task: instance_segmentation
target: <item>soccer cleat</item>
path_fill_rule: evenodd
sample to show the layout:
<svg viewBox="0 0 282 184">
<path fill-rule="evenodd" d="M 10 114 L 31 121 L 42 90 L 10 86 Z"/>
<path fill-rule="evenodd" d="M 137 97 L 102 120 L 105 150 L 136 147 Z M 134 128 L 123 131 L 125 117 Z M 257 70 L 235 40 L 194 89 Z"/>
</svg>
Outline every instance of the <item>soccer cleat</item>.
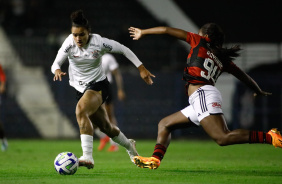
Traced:
<svg viewBox="0 0 282 184">
<path fill-rule="evenodd" d="M 134 159 L 132 159 L 136 156 L 138 156 L 138 153 L 136 149 L 136 144 L 135 140 L 131 139 L 128 140 L 131 142 L 132 146 L 131 145 L 131 150 L 127 150 L 128 153 L 132 162 L 134 163 Z"/>
<path fill-rule="evenodd" d="M 2 140 L 1 149 L 3 152 L 7 150 L 8 148 L 8 143 L 7 139 L 3 138 L 5 139 Z"/>
<path fill-rule="evenodd" d="M 79 164 L 80 168 L 82 166 L 89 168 L 87 169 L 93 169 L 94 167 L 94 162 L 93 158 L 87 158 L 83 156 L 82 156 L 77 160 L 79 160 Z"/>
<path fill-rule="evenodd" d="M 272 143 L 274 147 L 278 147 L 282 148 L 282 137 L 280 133 L 277 129 L 278 128 L 273 128 L 268 132 L 269 136 L 270 134 L 272 138 Z"/>
<path fill-rule="evenodd" d="M 111 145 L 107 151 L 110 152 L 115 152 L 119 150 L 119 147 L 116 145 Z"/>
<path fill-rule="evenodd" d="M 156 158 L 152 157 L 146 157 L 136 156 L 135 155 L 134 160 L 135 165 L 136 165 L 141 168 L 157 169 L 158 168 L 160 164 L 160 160 Z"/>
<path fill-rule="evenodd" d="M 100 145 L 98 146 L 98 150 L 101 151 L 103 150 L 106 145 L 110 140 L 111 139 L 107 136 L 105 136 L 105 137 L 100 139 Z"/>
</svg>

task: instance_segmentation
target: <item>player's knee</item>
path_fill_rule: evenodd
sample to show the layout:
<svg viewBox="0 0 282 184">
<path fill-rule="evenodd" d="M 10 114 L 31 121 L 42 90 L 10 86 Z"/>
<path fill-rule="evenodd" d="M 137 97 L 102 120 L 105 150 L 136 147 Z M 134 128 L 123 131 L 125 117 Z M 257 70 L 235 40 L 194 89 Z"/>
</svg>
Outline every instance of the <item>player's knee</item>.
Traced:
<svg viewBox="0 0 282 184">
<path fill-rule="evenodd" d="M 165 118 L 161 120 L 158 125 L 158 129 L 160 130 L 167 129 L 165 130 L 169 129 L 170 123 L 170 121 L 166 118 Z"/>
<path fill-rule="evenodd" d="M 224 136 L 222 136 L 214 139 L 216 143 L 220 146 L 224 146 L 228 145 L 228 142 L 226 137 Z"/>
<path fill-rule="evenodd" d="M 85 108 L 83 105 L 77 104 L 75 112 L 77 118 L 80 118 L 86 115 Z"/>
</svg>

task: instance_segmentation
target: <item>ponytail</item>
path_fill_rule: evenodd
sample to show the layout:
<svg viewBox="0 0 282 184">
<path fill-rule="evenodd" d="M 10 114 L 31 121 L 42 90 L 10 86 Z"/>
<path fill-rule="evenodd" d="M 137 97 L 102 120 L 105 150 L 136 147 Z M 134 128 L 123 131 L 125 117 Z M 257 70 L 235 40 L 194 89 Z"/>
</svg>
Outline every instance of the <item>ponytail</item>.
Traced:
<svg viewBox="0 0 282 184">
<path fill-rule="evenodd" d="M 223 62 L 228 62 L 233 60 L 240 55 L 238 53 L 241 49 L 239 45 L 232 46 L 231 48 L 222 48 L 225 38 L 224 32 L 222 30 L 217 24 L 213 23 L 208 23 L 201 27 L 200 31 L 201 31 L 203 35 L 207 34 L 210 40 L 211 41 L 207 44 L 211 52 L 215 55 Z"/>
</svg>

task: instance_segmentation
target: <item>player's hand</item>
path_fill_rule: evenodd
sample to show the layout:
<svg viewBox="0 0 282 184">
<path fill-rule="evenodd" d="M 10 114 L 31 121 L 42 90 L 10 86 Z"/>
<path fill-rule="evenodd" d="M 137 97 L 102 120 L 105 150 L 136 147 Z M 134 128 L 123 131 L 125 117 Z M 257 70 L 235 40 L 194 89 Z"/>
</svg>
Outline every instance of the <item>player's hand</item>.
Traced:
<svg viewBox="0 0 282 184">
<path fill-rule="evenodd" d="M 126 98 L 125 92 L 121 89 L 120 90 L 119 88 L 118 93 L 117 95 L 119 100 L 122 101 Z"/>
<path fill-rule="evenodd" d="M 66 72 L 63 72 L 59 69 L 58 68 L 55 72 L 55 74 L 53 80 L 54 81 L 58 81 L 56 80 L 62 81 L 62 76 L 65 76 L 66 74 Z"/>
<path fill-rule="evenodd" d="M 142 37 L 142 33 L 141 29 L 133 27 L 131 27 L 127 30 L 129 30 L 130 36 L 131 37 L 133 37 L 133 40 L 138 40 Z"/>
<path fill-rule="evenodd" d="M 263 91 L 258 92 L 260 93 L 254 93 L 254 97 L 259 96 L 257 95 L 263 96 L 267 96 L 272 95 L 272 93 Z"/>
<path fill-rule="evenodd" d="M 149 85 L 152 85 L 153 83 L 152 79 L 150 78 L 152 77 L 156 77 L 148 71 L 144 66 L 143 64 L 138 67 L 140 74 L 141 78 Z"/>
</svg>

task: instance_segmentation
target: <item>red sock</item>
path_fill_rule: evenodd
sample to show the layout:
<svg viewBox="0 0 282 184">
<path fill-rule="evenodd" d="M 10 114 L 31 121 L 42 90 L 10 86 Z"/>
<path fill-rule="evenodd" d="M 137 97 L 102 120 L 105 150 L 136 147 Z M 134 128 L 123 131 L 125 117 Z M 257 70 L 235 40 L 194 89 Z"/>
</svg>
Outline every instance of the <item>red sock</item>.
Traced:
<svg viewBox="0 0 282 184">
<path fill-rule="evenodd" d="M 268 134 L 260 131 L 250 131 L 249 140 L 250 145 L 252 143 L 263 143 L 272 144 L 272 139 L 271 135 Z"/>
<path fill-rule="evenodd" d="M 161 161 L 163 158 L 166 152 L 166 149 L 168 149 L 164 146 L 160 144 L 156 144 L 155 147 L 154 152 L 152 156 L 153 157 L 159 159 Z"/>
</svg>

